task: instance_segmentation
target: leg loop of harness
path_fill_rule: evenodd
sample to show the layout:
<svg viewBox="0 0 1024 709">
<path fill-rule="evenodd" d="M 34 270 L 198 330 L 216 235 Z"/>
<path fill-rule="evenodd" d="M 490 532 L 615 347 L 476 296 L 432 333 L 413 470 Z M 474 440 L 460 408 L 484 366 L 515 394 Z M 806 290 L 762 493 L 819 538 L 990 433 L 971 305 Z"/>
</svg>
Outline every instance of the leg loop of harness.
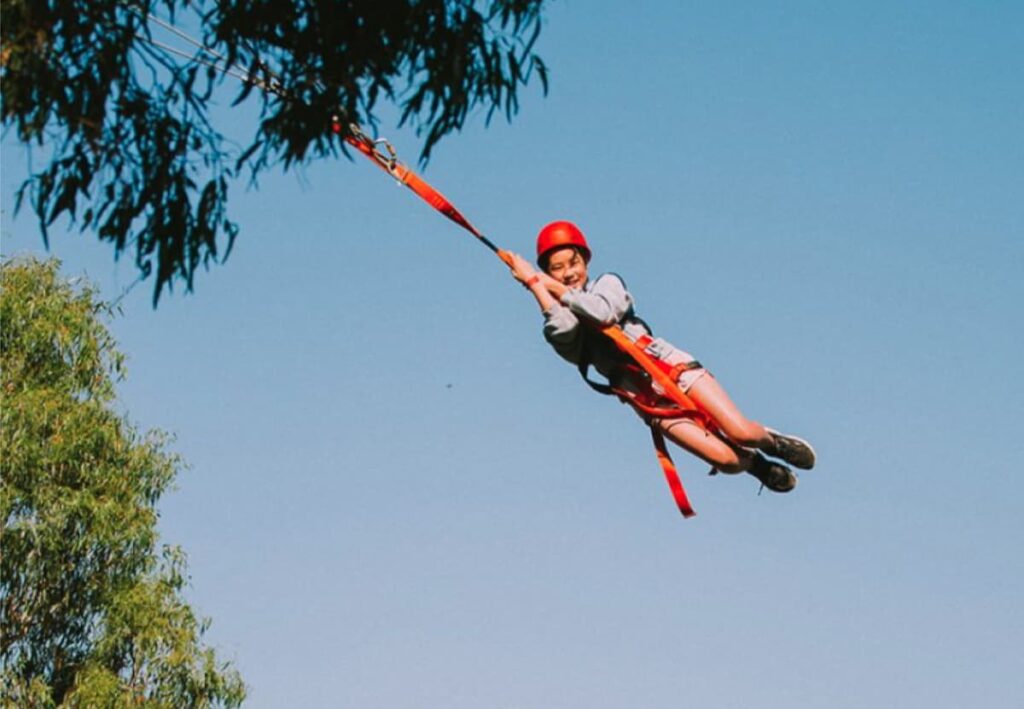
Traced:
<svg viewBox="0 0 1024 709">
<path fill-rule="evenodd" d="M 681 363 L 676 365 L 668 372 L 669 376 L 673 381 L 677 381 L 680 376 L 685 372 L 695 369 L 703 368 L 698 360 L 691 360 L 693 361 Z"/>
<path fill-rule="evenodd" d="M 603 394 L 614 395 L 635 409 L 648 424 L 658 460 L 677 506 L 684 517 L 689 518 L 696 514 L 690 502 L 675 465 L 667 449 L 663 434 L 656 419 L 689 419 L 708 430 L 715 430 L 714 421 L 691 400 L 678 386 L 677 379 L 683 372 L 701 367 L 697 360 L 672 366 L 644 351 L 653 340 L 645 335 L 633 342 L 619 328 L 602 328 L 602 332 L 613 340 L 619 349 L 633 361 L 622 369 L 619 377 L 613 377 L 609 384 L 601 384 L 590 379 L 587 374 L 590 364 L 586 359 L 580 361 L 579 370 L 584 380 L 596 391 Z M 616 385 L 627 377 L 641 386 L 620 387 Z M 655 391 L 654 383 L 659 384 L 659 390 Z M 642 393 L 628 390 L 639 389 Z"/>
</svg>

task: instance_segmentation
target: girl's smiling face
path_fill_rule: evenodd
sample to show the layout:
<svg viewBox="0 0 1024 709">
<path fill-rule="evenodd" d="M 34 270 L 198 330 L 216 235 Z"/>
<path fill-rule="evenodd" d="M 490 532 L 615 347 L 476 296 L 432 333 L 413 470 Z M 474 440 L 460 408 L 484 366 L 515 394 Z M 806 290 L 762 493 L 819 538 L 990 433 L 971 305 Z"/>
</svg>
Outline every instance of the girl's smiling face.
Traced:
<svg viewBox="0 0 1024 709">
<path fill-rule="evenodd" d="M 586 283 L 588 278 L 586 262 L 578 248 L 572 246 L 568 246 L 552 252 L 547 261 L 546 273 L 569 288 L 582 288 Z"/>
</svg>

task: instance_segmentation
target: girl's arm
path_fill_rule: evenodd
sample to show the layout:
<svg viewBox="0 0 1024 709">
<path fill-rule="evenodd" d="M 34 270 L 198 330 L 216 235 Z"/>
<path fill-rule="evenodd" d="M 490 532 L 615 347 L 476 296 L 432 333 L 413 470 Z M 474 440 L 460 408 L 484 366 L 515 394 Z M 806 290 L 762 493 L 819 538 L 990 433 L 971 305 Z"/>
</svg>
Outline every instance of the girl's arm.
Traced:
<svg viewBox="0 0 1024 709">
<path fill-rule="evenodd" d="M 521 256 L 517 254 L 512 254 L 512 275 L 533 294 L 542 312 L 546 312 L 559 303 L 557 300 L 567 291 L 566 287 L 546 274 L 538 271 L 527 261 Z"/>
<path fill-rule="evenodd" d="M 583 316 L 600 324 L 607 325 L 618 323 L 633 308 L 633 300 L 620 277 L 614 274 L 604 274 L 595 281 L 589 292 L 581 290 L 571 290 L 562 283 L 542 272 L 537 271 L 531 264 L 518 254 L 511 254 L 513 262 L 511 268 L 513 276 L 532 292 L 541 309 L 546 315 L 562 305 L 567 306 L 574 314 Z"/>
<path fill-rule="evenodd" d="M 556 299 L 569 291 L 564 285 L 543 273 L 538 271 L 528 262 L 517 254 L 512 254 L 512 274 L 519 281 L 524 284 L 535 298 L 544 316 L 544 337 L 562 357 L 572 362 L 578 361 L 582 341 L 579 335 L 580 321 L 573 312 Z"/>
<path fill-rule="evenodd" d="M 616 274 L 606 273 L 595 280 L 589 291 L 567 290 L 559 297 L 561 302 L 576 314 L 603 325 L 611 325 L 619 322 L 633 308 L 633 299 L 622 280 Z"/>
</svg>

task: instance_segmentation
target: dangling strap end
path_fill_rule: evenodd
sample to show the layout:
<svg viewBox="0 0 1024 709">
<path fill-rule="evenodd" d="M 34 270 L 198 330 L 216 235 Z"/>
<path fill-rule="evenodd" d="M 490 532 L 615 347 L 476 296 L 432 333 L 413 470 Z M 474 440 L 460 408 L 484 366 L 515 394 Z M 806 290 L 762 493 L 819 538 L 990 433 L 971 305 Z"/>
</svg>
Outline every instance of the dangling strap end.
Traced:
<svg viewBox="0 0 1024 709">
<path fill-rule="evenodd" d="M 657 456 L 674 499 L 682 515 L 687 519 L 696 515 L 683 486 L 675 465 L 666 447 L 663 435 L 652 423 L 650 429 Z"/>
</svg>

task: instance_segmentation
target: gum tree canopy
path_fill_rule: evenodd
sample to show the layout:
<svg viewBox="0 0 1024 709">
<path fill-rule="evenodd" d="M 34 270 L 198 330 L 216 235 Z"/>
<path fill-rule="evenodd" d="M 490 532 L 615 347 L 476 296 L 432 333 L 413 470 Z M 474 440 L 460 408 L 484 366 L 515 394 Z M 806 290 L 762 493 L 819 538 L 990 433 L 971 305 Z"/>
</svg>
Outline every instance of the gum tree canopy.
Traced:
<svg viewBox="0 0 1024 709">
<path fill-rule="evenodd" d="M 180 594 L 187 580 L 183 553 L 176 547 L 158 547 L 156 504 L 181 465 L 177 456 L 166 451 L 165 436 L 156 431 L 141 435 L 116 409 L 114 385 L 122 370 L 122 358 L 103 322 L 110 310 L 87 285 L 75 287 L 59 277 L 56 261 L 9 261 L 0 265 L 0 391 L 0 546 L 0 706 L 33 707 L 67 706 L 90 707 L 137 706 L 182 707 L 239 705 L 246 694 L 239 675 L 200 642 L 207 622 L 197 618 Z"/>
<path fill-rule="evenodd" d="M 540 31 L 542 0 L 2 0 L 2 121 L 23 144 L 40 145 L 45 164 L 19 189 L 17 205 L 29 204 L 44 232 L 61 215 L 113 245 L 116 256 L 129 247 L 143 276 L 155 271 L 154 303 L 164 287 L 182 280 L 190 290 L 197 266 L 225 259 L 239 230 L 226 211 L 229 183 L 244 172 L 251 180 L 270 165 L 285 166 L 342 153 L 345 135 L 332 133 L 332 116 L 373 128 L 381 104 L 397 106 L 401 123 L 413 125 L 423 140 L 422 162 L 442 137 L 461 128 L 474 107 L 511 118 L 518 109 L 517 90 L 535 75 L 547 91 L 546 69 L 532 49 Z M 235 82 L 221 71 L 227 66 L 276 90 L 268 92 L 244 83 L 236 84 L 235 102 L 256 102 L 260 118 L 246 146 L 228 142 L 210 120 L 211 96 L 222 82 Z M 171 22 L 184 36 L 165 28 Z"/>
</svg>

